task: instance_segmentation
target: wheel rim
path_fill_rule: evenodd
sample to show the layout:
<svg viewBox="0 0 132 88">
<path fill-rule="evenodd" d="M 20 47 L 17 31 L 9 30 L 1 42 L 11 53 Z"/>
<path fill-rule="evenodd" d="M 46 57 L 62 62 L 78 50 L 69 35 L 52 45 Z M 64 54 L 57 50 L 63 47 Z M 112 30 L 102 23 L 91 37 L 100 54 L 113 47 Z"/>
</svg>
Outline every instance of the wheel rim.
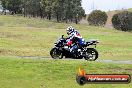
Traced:
<svg viewBox="0 0 132 88">
<path fill-rule="evenodd" d="M 86 52 L 86 56 L 85 59 L 87 60 L 94 61 L 96 58 L 96 52 L 89 50 Z"/>
<path fill-rule="evenodd" d="M 60 59 L 62 57 L 62 53 L 60 52 L 56 49 L 54 49 L 52 53 L 52 57 L 55 59 L 58 59 L 56 58 Z"/>
</svg>

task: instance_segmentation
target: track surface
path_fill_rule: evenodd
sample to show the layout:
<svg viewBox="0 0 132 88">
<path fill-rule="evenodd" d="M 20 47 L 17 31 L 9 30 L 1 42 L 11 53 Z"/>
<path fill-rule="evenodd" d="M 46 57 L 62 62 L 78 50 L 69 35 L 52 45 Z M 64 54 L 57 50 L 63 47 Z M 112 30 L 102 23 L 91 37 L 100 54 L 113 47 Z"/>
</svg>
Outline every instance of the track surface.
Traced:
<svg viewBox="0 0 132 88">
<path fill-rule="evenodd" d="M 112 63 L 125 64 L 132 64 L 132 60 L 121 60 L 123 61 L 117 60 L 98 60 L 97 58 L 96 62 L 101 62 L 108 63 Z M 18 56 L 19 58 L 26 59 L 53 59 L 50 57 L 44 57 L 30 56 Z M 80 60 L 85 61 L 84 59 L 77 59 L 65 58 L 61 59 L 64 60 L 78 60 L 82 61 Z"/>
</svg>

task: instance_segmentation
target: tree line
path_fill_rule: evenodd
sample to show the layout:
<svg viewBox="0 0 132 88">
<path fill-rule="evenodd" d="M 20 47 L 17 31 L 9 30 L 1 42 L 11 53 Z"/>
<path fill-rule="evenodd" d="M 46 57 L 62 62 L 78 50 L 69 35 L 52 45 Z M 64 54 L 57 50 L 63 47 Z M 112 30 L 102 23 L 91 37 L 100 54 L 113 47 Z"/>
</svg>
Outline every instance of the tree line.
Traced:
<svg viewBox="0 0 132 88">
<path fill-rule="evenodd" d="M 85 16 L 85 12 L 81 5 L 81 0 L 0 0 L 1 2 L 1 4 L 3 8 L 3 10 L 9 10 L 9 11 L 12 15 L 15 14 L 23 14 L 25 18 L 26 16 L 37 17 L 46 18 L 50 20 L 52 19 L 56 19 L 58 23 L 59 22 L 64 22 L 62 21 L 69 22 L 76 22 L 76 23 Z"/>
<path fill-rule="evenodd" d="M 132 12 L 125 10 L 127 11 L 119 11 L 115 14 L 113 16 L 111 20 L 113 27 L 118 30 L 125 31 L 132 31 Z M 89 15 L 87 19 L 89 24 L 89 25 L 96 26 L 105 26 L 106 23 L 108 18 L 107 13 L 100 10 L 96 10 L 92 11 Z"/>
</svg>

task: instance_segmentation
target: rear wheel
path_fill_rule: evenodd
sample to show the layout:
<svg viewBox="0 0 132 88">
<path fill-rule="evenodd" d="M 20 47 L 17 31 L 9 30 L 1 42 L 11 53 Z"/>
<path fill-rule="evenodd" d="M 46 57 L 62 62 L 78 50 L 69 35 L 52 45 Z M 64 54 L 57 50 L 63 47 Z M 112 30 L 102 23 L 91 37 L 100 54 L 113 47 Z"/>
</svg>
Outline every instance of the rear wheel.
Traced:
<svg viewBox="0 0 132 88">
<path fill-rule="evenodd" d="M 96 49 L 92 48 L 88 48 L 87 50 L 84 58 L 87 60 L 91 61 L 95 61 L 98 57 L 98 53 Z"/>
<path fill-rule="evenodd" d="M 55 48 L 53 48 L 50 52 L 50 54 L 53 59 L 62 59 L 63 57 L 62 53 L 59 49 Z"/>
</svg>

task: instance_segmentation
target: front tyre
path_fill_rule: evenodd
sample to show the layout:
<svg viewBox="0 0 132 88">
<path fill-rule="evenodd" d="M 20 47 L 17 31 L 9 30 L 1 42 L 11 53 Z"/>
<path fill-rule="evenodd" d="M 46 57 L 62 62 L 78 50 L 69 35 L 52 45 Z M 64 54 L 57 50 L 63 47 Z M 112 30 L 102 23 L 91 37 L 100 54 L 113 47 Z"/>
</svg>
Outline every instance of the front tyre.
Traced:
<svg viewBox="0 0 132 88">
<path fill-rule="evenodd" d="M 86 59 L 84 60 L 95 61 L 98 57 L 98 53 L 96 49 L 92 48 L 87 48 L 87 50 L 84 58 Z"/>
<path fill-rule="evenodd" d="M 53 59 L 62 59 L 63 57 L 62 53 L 59 49 L 55 48 L 53 48 L 52 50 L 51 48 L 50 54 Z"/>
</svg>

